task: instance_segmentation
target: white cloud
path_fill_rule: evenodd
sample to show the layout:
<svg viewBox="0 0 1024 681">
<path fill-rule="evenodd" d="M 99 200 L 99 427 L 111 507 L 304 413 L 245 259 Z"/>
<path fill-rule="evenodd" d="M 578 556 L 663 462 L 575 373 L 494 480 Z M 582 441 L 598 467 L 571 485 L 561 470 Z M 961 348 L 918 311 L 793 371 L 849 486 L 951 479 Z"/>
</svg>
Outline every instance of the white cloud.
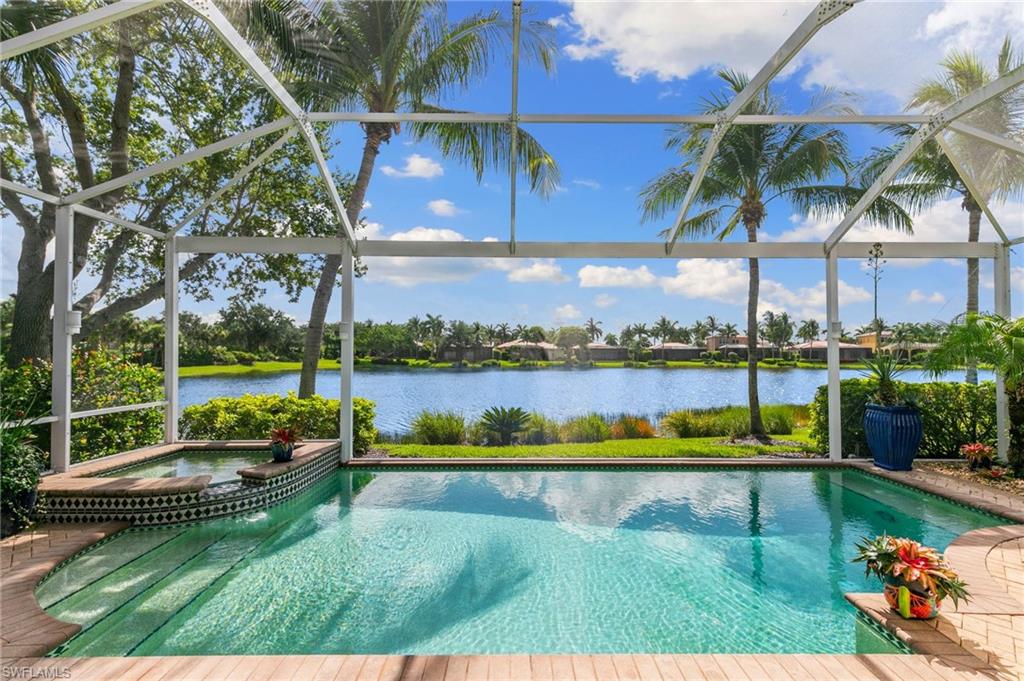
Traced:
<svg viewBox="0 0 1024 681">
<path fill-rule="evenodd" d="M 580 178 L 571 180 L 572 184 L 580 186 L 594 190 L 600 190 L 602 185 L 598 181 L 590 179 Z"/>
<path fill-rule="evenodd" d="M 567 22 L 573 38 L 564 51 L 573 60 L 608 58 L 619 74 L 634 79 L 650 75 L 661 81 L 686 78 L 702 70 L 724 66 L 754 74 L 814 7 L 813 2 L 593 2 L 574 0 Z M 991 63 L 1004 35 L 1024 32 L 1024 15 L 1017 1 L 926 0 L 915 2 L 877 2 L 858 5 L 824 28 L 804 47 L 782 77 L 804 67 L 803 86 L 830 85 L 850 90 L 882 92 L 904 100 L 921 78 L 934 72 L 947 49 L 968 47 L 979 51 Z"/>
<path fill-rule="evenodd" d="M 509 282 L 524 283 L 542 282 L 557 283 L 563 283 L 569 281 L 570 277 L 566 275 L 558 264 L 552 259 L 536 259 L 529 265 L 525 267 L 519 267 L 508 272 L 507 278 Z"/>
<path fill-rule="evenodd" d="M 946 302 L 946 298 L 942 293 L 937 291 L 930 294 L 927 294 L 918 289 L 912 289 L 906 298 L 909 303 L 926 303 L 941 304 Z"/>
<path fill-rule="evenodd" d="M 436 199 L 428 202 L 427 205 L 428 210 L 435 215 L 443 217 L 452 217 L 465 211 L 460 209 L 451 201 L 447 199 Z"/>
<path fill-rule="evenodd" d="M 595 306 L 602 309 L 610 307 L 614 305 L 618 302 L 619 299 L 609 294 L 602 293 L 595 296 L 593 302 Z"/>
<path fill-rule="evenodd" d="M 372 207 L 372 203 L 370 201 L 366 200 L 367 201 L 364 201 L 362 206 L 362 210 L 367 210 L 371 208 Z"/>
<path fill-rule="evenodd" d="M 608 266 L 586 265 L 579 269 L 578 275 L 581 288 L 606 287 L 639 288 L 654 286 L 657 282 L 655 275 L 645 266 L 633 269 L 622 266 Z"/>
<path fill-rule="evenodd" d="M 661 277 L 659 283 L 665 294 L 678 295 L 688 298 L 708 299 L 721 302 L 740 303 L 746 300 L 748 288 L 748 276 L 746 270 L 739 260 L 713 260 L 686 259 L 676 262 L 677 274 L 673 277 Z"/>
<path fill-rule="evenodd" d="M 405 165 L 401 170 L 388 165 L 381 166 L 381 170 L 387 177 L 406 178 L 412 177 L 416 178 L 431 179 L 443 175 L 443 169 L 439 162 L 429 158 L 415 153 L 405 158 Z"/>
<path fill-rule="evenodd" d="M 575 306 L 568 303 L 559 307 L 555 308 L 553 317 L 556 323 L 562 324 L 576 320 L 582 319 L 582 312 Z"/>
<path fill-rule="evenodd" d="M 665 293 L 691 299 L 704 299 L 728 304 L 745 305 L 748 293 L 749 279 L 748 271 L 741 260 L 694 260 L 680 260 L 677 264 L 677 274 L 672 277 L 660 277 L 659 284 Z M 811 287 L 801 287 L 794 290 L 775 280 L 762 278 L 760 282 L 759 311 L 771 310 L 779 312 L 786 311 L 799 319 L 820 317 L 824 315 L 825 295 L 825 282 L 821 280 Z M 839 296 L 842 304 L 860 303 L 871 299 L 871 294 L 863 288 L 839 281 Z"/>
<path fill-rule="evenodd" d="M 1011 282 L 1015 284 L 1017 288 L 1024 292 L 1024 266 L 1020 267 L 1015 267 L 1011 269 L 1010 278 Z"/>
</svg>

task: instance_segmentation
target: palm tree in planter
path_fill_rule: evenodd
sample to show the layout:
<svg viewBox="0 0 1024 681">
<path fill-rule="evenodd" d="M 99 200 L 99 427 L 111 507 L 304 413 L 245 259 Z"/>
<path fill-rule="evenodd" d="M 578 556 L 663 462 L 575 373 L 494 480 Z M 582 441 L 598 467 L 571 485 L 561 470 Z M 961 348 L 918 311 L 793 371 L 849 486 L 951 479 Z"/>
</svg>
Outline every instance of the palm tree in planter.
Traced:
<svg viewBox="0 0 1024 681">
<path fill-rule="evenodd" d="M 450 23 L 445 1 L 361 0 L 348 2 L 316 3 L 314 12 L 303 3 L 283 3 L 284 13 L 266 10 L 257 14 L 263 42 L 273 45 L 301 98 L 321 109 L 430 113 L 449 111 L 436 104 L 442 97 L 465 90 L 485 80 L 496 57 L 512 44 L 513 25 L 497 11 L 477 12 Z M 517 150 L 516 164 L 527 174 L 531 190 L 546 196 L 559 185 L 558 169 L 552 157 L 534 138 L 514 125 L 416 122 L 409 125 L 413 141 L 431 140 L 443 155 L 469 164 L 481 180 L 485 169 L 508 170 L 512 148 Z M 324 321 L 341 262 L 341 255 L 328 255 L 313 297 L 303 357 L 299 397 L 313 395 Z M 363 123 L 365 137 L 360 164 L 348 203 L 348 219 L 357 224 L 380 148 L 402 131 L 398 123 Z M 552 28 L 543 21 L 524 21 L 520 35 L 520 52 L 524 59 L 552 71 L 555 51 Z"/>
<path fill-rule="evenodd" d="M 844 134 L 839 129 L 813 124 L 782 125 L 781 124 L 731 126 L 724 136 L 696 195 L 696 211 L 682 223 L 678 234 L 672 236 L 726 239 L 741 228 L 748 242 L 756 242 L 770 202 L 786 198 L 806 214 L 835 204 L 836 187 L 823 184 L 832 174 L 840 173 L 845 181 L 848 152 Z M 682 202 L 693 177 L 693 171 L 713 135 L 713 124 L 687 124 L 679 127 L 668 139 L 667 146 L 681 153 L 684 161 L 647 184 L 640 195 L 646 219 L 659 219 Z M 760 274 L 758 259 L 748 260 L 749 284 L 747 307 L 748 379 L 748 398 L 751 432 L 756 437 L 767 438 L 759 407 L 757 370 L 758 311 Z M 707 99 L 703 113 L 714 115 L 722 112 L 750 80 L 745 74 L 721 70 L 718 75 L 728 87 Z M 783 103 L 766 88 L 748 103 L 740 113 L 768 115 L 781 113 Z M 891 222 L 891 211 L 897 210 L 909 228 L 909 216 L 885 197 L 872 203 L 865 217 L 871 221 Z M 827 92 L 813 107 L 818 110 L 838 110 L 841 102 Z"/>
<path fill-rule="evenodd" d="M 968 314 L 961 321 L 950 325 L 938 346 L 926 355 L 924 361 L 925 368 L 935 376 L 964 366 L 972 362 L 992 365 L 1003 378 L 1005 391 L 1009 406 L 1009 436 L 1010 442 L 1008 462 L 1016 475 L 1024 475 L 1024 318 L 1008 319 L 999 316 Z"/>
<path fill-rule="evenodd" d="M 902 399 L 898 378 L 904 370 L 898 358 L 891 354 L 883 354 L 864 361 L 867 369 L 864 373 L 874 384 L 873 401 L 865 405 L 863 424 L 866 440 L 874 458 L 875 465 L 888 470 L 910 470 L 923 436 L 923 426 L 920 414 L 916 408 Z"/>
</svg>

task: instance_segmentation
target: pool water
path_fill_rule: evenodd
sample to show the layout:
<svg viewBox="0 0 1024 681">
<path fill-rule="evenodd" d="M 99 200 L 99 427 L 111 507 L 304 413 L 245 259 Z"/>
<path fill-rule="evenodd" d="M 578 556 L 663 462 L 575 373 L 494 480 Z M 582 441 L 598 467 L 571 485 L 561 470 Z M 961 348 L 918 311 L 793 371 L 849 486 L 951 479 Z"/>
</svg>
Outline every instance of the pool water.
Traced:
<svg viewBox="0 0 1024 681">
<path fill-rule="evenodd" d="M 191 450 L 179 455 L 164 457 L 104 473 L 99 477 L 125 477 L 148 478 L 178 477 L 208 475 L 212 477 L 211 484 L 229 481 L 238 479 L 237 470 L 251 467 L 272 461 L 270 449 L 236 450 Z"/>
<path fill-rule="evenodd" d="M 84 627 L 59 653 L 65 655 L 342 654 L 631 653 L 836 653 L 896 651 L 869 632 L 843 597 L 844 592 L 879 590 L 851 560 L 860 537 L 888 532 L 944 548 L 961 532 L 1002 522 L 996 518 L 855 471 L 722 469 L 714 470 L 339 470 L 296 499 L 258 514 L 186 527 L 128 531 L 75 559 L 38 588 L 39 600 L 51 615 Z"/>
</svg>

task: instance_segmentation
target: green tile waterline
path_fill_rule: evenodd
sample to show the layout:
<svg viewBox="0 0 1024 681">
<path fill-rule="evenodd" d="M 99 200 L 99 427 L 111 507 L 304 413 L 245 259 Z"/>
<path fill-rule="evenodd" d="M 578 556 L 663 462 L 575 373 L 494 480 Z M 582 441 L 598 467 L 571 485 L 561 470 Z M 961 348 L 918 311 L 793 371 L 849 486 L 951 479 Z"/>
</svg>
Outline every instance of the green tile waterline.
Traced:
<svg viewBox="0 0 1024 681">
<path fill-rule="evenodd" d="M 841 653 L 896 650 L 857 618 L 843 593 L 878 589 L 850 559 L 860 536 L 887 533 L 915 538 L 942 548 L 963 531 L 1001 523 L 998 519 L 852 470 L 471 470 L 445 469 L 341 469 L 293 500 L 260 513 L 183 528 L 179 536 L 146 553 L 137 548 L 149 531 L 129 531 L 72 561 L 43 586 L 51 615 L 90 626 L 59 651 L 63 655 L 630 653 Z M 103 560 L 102 552 L 138 555 L 133 561 Z"/>
</svg>

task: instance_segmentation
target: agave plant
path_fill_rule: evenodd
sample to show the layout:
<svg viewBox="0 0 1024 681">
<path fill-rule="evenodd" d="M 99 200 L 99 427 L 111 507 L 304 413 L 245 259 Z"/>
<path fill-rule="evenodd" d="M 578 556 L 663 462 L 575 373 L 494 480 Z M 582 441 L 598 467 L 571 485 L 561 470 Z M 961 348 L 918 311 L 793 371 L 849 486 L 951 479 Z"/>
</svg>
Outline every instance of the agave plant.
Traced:
<svg viewBox="0 0 1024 681">
<path fill-rule="evenodd" d="M 894 406 L 900 404 L 900 396 L 897 381 L 898 377 L 903 373 L 905 369 L 902 363 L 893 355 L 883 354 L 874 358 L 865 360 L 866 370 L 861 373 L 876 383 L 875 396 L 876 403 L 882 406 Z"/>
<path fill-rule="evenodd" d="M 524 410 L 518 407 L 507 408 L 503 407 L 493 407 L 486 410 L 481 417 L 481 424 L 486 431 L 496 436 L 500 445 L 511 445 L 516 434 L 525 430 L 531 416 Z"/>
</svg>

